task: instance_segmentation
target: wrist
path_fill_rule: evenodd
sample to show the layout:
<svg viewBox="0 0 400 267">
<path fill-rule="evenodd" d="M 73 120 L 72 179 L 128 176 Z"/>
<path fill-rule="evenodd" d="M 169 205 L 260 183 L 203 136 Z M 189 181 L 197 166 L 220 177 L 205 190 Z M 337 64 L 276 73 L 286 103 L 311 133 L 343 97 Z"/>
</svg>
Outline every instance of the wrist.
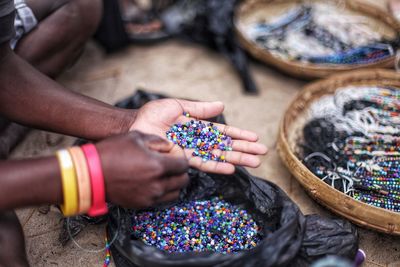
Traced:
<svg viewBox="0 0 400 267">
<path fill-rule="evenodd" d="M 29 194 L 27 194 L 28 198 L 22 206 L 31 205 L 35 205 L 52 204 L 57 205 L 62 203 L 63 197 L 62 189 L 61 178 L 58 161 L 56 156 L 49 156 L 47 157 L 29 160 L 24 160 L 20 161 L 20 164 L 26 161 L 26 172 L 29 173 L 29 177 L 24 177 L 19 179 L 21 183 L 25 184 L 26 188 L 29 188 Z M 15 162 L 18 164 L 18 161 Z"/>
<path fill-rule="evenodd" d="M 59 168 L 58 160 L 56 156 L 50 156 L 48 157 L 43 159 L 43 161 L 46 161 L 46 168 L 42 168 L 44 169 L 48 169 L 46 171 L 47 174 L 42 176 L 47 180 L 44 182 L 40 184 L 45 185 L 49 188 L 45 189 L 45 191 L 47 193 L 43 194 L 49 198 L 43 203 L 50 204 L 48 203 L 57 205 L 62 203 L 63 199 L 61 176 Z"/>
<path fill-rule="evenodd" d="M 0 185 L 0 210 L 12 209 L 34 205 L 51 204 L 58 204 L 62 203 L 63 198 L 60 173 L 56 156 L 52 156 L 50 157 L 46 157 L 34 159 L 16 160 L 5 161 L 0 163 L 0 172 L 2 173 L 2 177 Z"/>
<path fill-rule="evenodd" d="M 137 115 L 137 110 L 128 109 L 116 108 L 114 114 L 111 119 L 111 123 L 107 123 L 104 125 L 107 125 L 108 129 L 106 130 L 106 134 L 107 135 L 102 138 L 98 138 L 100 139 L 129 132 L 130 129 L 136 119 Z"/>
</svg>

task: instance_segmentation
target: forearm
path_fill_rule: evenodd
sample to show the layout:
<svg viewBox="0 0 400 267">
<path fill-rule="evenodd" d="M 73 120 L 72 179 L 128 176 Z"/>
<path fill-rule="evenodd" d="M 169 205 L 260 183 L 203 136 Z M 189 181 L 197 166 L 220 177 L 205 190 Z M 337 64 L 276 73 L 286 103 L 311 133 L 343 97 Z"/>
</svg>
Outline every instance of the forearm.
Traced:
<svg viewBox="0 0 400 267">
<path fill-rule="evenodd" d="M 49 157 L 37 159 L 6 161 L 0 162 L 0 211 L 13 209 L 28 206 L 46 204 L 61 204 L 63 199 L 60 171 L 57 159 L 54 155 L 53 157 Z"/>
<path fill-rule="evenodd" d="M 11 52 L 2 61 L 0 65 L 0 113 L 5 116 L 19 123 L 33 127 L 65 134 L 89 139 L 96 140 L 123 132 L 127 132 L 135 117 L 135 111 L 129 110 L 119 109 L 107 104 L 68 90 L 42 74 L 36 70 L 27 63 Z"/>
</svg>

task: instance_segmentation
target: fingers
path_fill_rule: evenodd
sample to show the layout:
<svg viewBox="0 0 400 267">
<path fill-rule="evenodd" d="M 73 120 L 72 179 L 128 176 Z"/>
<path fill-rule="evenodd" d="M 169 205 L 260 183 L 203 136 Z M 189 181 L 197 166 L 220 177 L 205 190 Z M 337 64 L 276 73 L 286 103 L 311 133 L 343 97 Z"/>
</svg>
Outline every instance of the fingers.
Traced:
<svg viewBox="0 0 400 267">
<path fill-rule="evenodd" d="M 251 141 L 249 142 L 254 142 L 258 141 L 258 135 L 255 133 L 251 131 L 245 130 L 227 125 L 215 123 L 213 124 L 222 132 L 233 139 Z"/>
<path fill-rule="evenodd" d="M 228 175 L 233 174 L 235 171 L 235 166 L 231 164 L 226 162 L 222 162 L 212 161 L 211 160 L 207 161 L 203 161 L 203 159 L 199 157 L 196 157 L 190 156 L 189 161 L 189 165 L 194 168 L 198 169 L 204 172 L 211 173 L 223 174 Z"/>
<path fill-rule="evenodd" d="M 156 204 L 158 204 L 166 202 L 171 202 L 179 198 L 180 192 L 180 190 L 176 190 L 168 193 L 156 200 Z"/>
<path fill-rule="evenodd" d="M 191 117 L 198 119 L 205 119 L 213 117 L 220 115 L 223 111 L 224 107 L 223 103 L 218 101 L 216 102 L 196 102 L 178 99 L 176 100 L 181 106 L 184 111 L 189 113 Z M 214 125 L 218 127 L 219 130 L 223 132 L 227 135 L 234 139 L 246 140 L 254 142 L 258 140 L 258 137 L 256 133 L 238 128 L 237 128 L 222 124 L 214 123 Z M 189 118 L 184 119 L 185 122 L 191 119 Z"/>
<path fill-rule="evenodd" d="M 223 155 L 226 161 L 227 162 L 234 165 L 256 168 L 260 166 L 261 162 L 261 161 L 258 156 L 246 153 L 234 151 L 228 151 L 214 150 L 212 153 L 218 156 L 219 156 Z"/>
<path fill-rule="evenodd" d="M 164 176 L 171 176 L 180 175 L 186 173 L 189 167 L 188 161 L 184 158 L 181 157 L 179 158 L 173 156 L 159 155 L 161 163 L 164 169 Z"/>
<path fill-rule="evenodd" d="M 177 176 L 174 176 L 163 179 L 161 182 L 163 184 L 165 192 L 167 193 L 182 189 L 183 188 L 187 185 L 189 181 L 189 177 L 187 173 Z"/>
<path fill-rule="evenodd" d="M 162 196 L 156 199 L 156 203 L 169 202 L 175 200 L 179 197 L 180 191 L 183 188 L 187 185 L 189 181 L 189 177 L 187 173 L 185 173 L 185 174 L 177 176 L 170 177 L 163 180 L 161 182 L 164 189 L 164 192 Z"/>
<path fill-rule="evenodd" d="M 247 153 L 235 151 L 227 151 L 215 150 L 211 152 L 218 156 L 223 155 L 226 162 L 219 162 L 211 160 L 205 161 L 200 157 L 191 155 L 194 150 L 185 149 L 185 153 L 189 161 L 189 165 L 194 168 L 198 169 L 205 172 L 213 173 L 226 174 L 232 174 L 235 170 L 235 166 L 241 166 L 253 168 L 256 168 L 260 166 L 261 162 L 260 158 L 258 156 Z"/>
<path fill-rule="evenodd" d="M 232 150 L 235 151 L 243 152 L 256 155 L 265 155 L 268 151 L 267 147 L 265 145 L 258 143 L 251 142 L 240 140 L 234 140 L 232 143 Z"/>
<path fill-rule="evenodd" d="M 217 123 L 213 123 L 213 125 L 217 127 L 219 131 L 220 131 L 226 135 L 236 140 L 243 140 L 251 142 L 255 142 L 258 141 L 258 135 L 255 133 L 251 131 L 245 130 L 227 125 Z M 181 116 L 179 120 L 180 123 L 185 123 L 191 120 L 193 120 L 193 118 L 189 118 L 182 116 Z M 202 121 L 207 124 L 210 122 L 208 121 Z"/>
<path fill-rule="evenodd" d="M 142 133 L 142 137 L 145 144 L 150 150 L 152 150 L 163 153 L 170 152 L 173 147 L 173 145 L 172 143 L 167 141 L 167 140 L 155 135 L 143 134 Z"/>
<path fill-rule="evenodd" d="M 213 117 L 220 115 L 223 111 L 224 109 L 224 105 L 223 103 L 218 101 L 214 102 L 197 102 L 178 99 L 175 100 L 180 104 L 183 109 L 184 112 L 188 112 L 190 115 L 192 117 L 200 119 L 205 119 Z"/>
</svg>

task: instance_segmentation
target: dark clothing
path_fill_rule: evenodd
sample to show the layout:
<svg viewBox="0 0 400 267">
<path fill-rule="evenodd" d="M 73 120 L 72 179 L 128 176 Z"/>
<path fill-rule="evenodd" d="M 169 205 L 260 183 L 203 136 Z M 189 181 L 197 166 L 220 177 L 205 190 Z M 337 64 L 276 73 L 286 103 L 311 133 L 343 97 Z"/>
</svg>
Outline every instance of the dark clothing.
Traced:
<svg viewBox="0 0 400 267">
<path fill-rule="evenodd" d="M 0 0 L 0 44 L 5 43 L 3 42 L 8 42 L 13 38 L 15 33 L 14 30 L 14 23 L 15 13 L 14 9 L 15 9 L 13 0 Z"/>
<path fill-rule="evenodd" d="M 0 0 L 0 18 L 13 12 L 14 10 L 14 1 L 12 0 Z"/>
</svg>

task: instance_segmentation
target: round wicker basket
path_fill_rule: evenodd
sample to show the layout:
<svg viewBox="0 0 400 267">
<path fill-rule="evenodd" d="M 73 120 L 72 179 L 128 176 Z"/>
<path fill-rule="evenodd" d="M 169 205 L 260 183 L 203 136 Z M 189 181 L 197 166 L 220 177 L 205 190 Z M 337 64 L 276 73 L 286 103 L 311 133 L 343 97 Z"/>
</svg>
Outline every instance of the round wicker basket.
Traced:
<svg viewBox="0 0 400 267">
<path fill-rule="evenodd" d="M 389 234 L 400 235 L 400 214 L 381 208 L 374 207 L 356 200 L 349 196 L 333 188 L 314 175 L 301 161 L 295 154 L 298 139 L 297 130 L 304 126 L 304 116 L 310 104 L 314 101 L 325 95 L 332 94 L 340 87 L 352 85 L 366 85 L 389 86 L 400 89 L 400 74 L 389 70 L 376 69 L 374 70 L 365 70 L 355 71 L 344 74 L 337 74 L 328 79 L 316 82 L 304 88 L 293 101 L 287 110 L 281 124 L 278 143 L 278 150 L 282 160 L 311 197 L 334 212 L 361 226 Z"/>
<path fill-rule="evenodd" d="M 258 45 L 255 41 L 251 40 L 246 33 L 248 25 L 256 22 L 263 18 L 276 16 L 276 14 L 281 14 L 290 7 L 305 1 L 306 0 L 247 0 L 242 3 L 236 11 L 235 18 L 235 27 L 238 38 L 242 46 L 255 58 L 267 64 L 275 67 L 293 76 L 307 79 L 322 78 L 332 74 L 352 70 L 370 68 L 391 68 L 395 65 L 396 55 L 377 62 L 368 64 L 341 65 L 333 64 L 315 64 L 296 61 L 285 60 L 274 55 L 265 49 Z M 356 14 L 360 14 L 370 21 L 372 25 L 376 26 L 376 31 L 380 32 L 385 36 L 390 37 L 394 39 L 400 32 L 400 23 L 389 13 L 359 0 L 329 0 L 337 2 L 350 12 Z M 326 2 L 322 0 L 307 0 L 307 2 L 313 1 L 314 2 Z"/>
</svg>

